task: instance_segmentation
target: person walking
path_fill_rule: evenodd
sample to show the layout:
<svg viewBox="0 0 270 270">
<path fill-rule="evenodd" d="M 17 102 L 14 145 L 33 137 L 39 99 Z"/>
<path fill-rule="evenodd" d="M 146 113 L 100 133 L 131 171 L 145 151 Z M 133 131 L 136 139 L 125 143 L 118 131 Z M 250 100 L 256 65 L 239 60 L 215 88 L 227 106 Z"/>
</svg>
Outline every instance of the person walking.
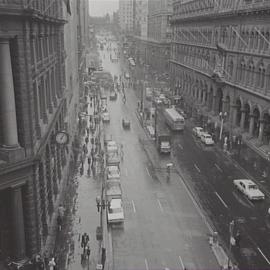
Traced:
<svg viewBox="0 0 270 270">
<path fill-rule="evenodd" d="M 49 264 L 49 270 L 55 270 L 56 264 L 54 256 L 53 258 L 52 256 L 51 261 L 50 259 L 48 266 Z"/>
<path fill-rule="evenodd" d="M 88 243 L 86 250 L 87 258 L 89 262 L 89 260 L 91 251 L 90 248 L 89 244 Z"/>
</svg>

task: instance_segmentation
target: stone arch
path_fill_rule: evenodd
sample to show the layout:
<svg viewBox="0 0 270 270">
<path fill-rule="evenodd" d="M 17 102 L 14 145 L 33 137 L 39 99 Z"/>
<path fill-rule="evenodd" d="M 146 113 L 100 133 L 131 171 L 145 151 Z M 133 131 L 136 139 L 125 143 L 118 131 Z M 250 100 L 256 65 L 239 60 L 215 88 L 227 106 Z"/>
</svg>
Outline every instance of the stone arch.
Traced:
<svg viewBox="0 0 270 270">
<path fill-rule="evenodd" d="M 269 144 L 270 140 L 270 115 L 268 111 L 266 110 L 265 109 L 262 113 L 262 117 L 264 128 L 263 126 L 262 142 L 265 144 Z"/>
<path fill-rule="evenodd" d="M 242 102 L 240 97 L 236 99 L 235 103 L 236 109 L 235 107 L 236 111 L 236 114 L 235 125 L 239 127 L 240 127 L 241 118 L 241 114 Z"/>
<path fill-rule="evenodd" d="M 252 111 L 253 122 L 253 126 L 251 131 L 251 135 L 257 137 L 258 137 L 259 133 L 259 129 L 260 123 L 259 121 L 261 116 L 260 116 L 261 114 L 259 108 L 256 106 L 255 106 Z"/>
<path fill-rule="evenodd" d="M 244 131 L 247 132 L 249 131 L 250 120 L 250 116 L 251 108 L 250 104 L 248 102 L 244 104 L 243 109 L 243 110 L 245 113 L 244 119 L 243 126 Z"/>
</svg>

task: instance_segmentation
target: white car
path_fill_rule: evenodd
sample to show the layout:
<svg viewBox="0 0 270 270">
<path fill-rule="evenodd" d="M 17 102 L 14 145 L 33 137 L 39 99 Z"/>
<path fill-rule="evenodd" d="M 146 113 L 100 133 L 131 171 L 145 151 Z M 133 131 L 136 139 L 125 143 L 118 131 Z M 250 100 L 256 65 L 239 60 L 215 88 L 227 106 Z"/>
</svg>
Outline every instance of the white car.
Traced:
<svg viewBox="0 0 270 270">
<path fill-rule="evenodd" d="M 201 140 L 204 144 L 209 145 L 214 145 L 214 142 L 211 135 L 205 132 L 204 132 L 202 133 L 201 134 Z"/>
<path fill-rule="evenodd" d="M 102 115 L 102 118 L 103 122 L 110 122 L 110 116 L 108 112 L 104 112 Z"/>
<path fill-rule="evenodd" d="M 110 152 L 118 152 L 118 147 L 116 142 L 111 140 L 112 141 L 108 141 L 107 144 L 107 150 L 108 154 Z"/>
<path fill-rule="evenodd" d="M 243 194 L 247 196 L 249 200 L 263 200 L 265 199 L 265 195 L 259 190 L 257 186 L 252 180 L 248 179 L 235 179 L 237 180 L 233 180 L 233 183 L 239 191 L 241 191 Z"/>
<path fill-rule="evenodd" d="M 120 177 L 120 170 L 118 166 L 108 166 L 107 169 L 107 179 L 119 179 Z"/>
<path fill-rule="evenodd" d="M 200 138 L 203 131 L 203 128 L 201 127 L 194 127 L 192 130 L 192 132 L 195 136 Z"/>
<path fill-rule="evenodd" d="M 109 224 L 119 223 L 123 223 L 124 221 L 124 213 L 122 203 L 122 199 L 118 198 L 119 199 L 111 199 L 111 200 L 108 207 L 107 215 L 107 219 Z"/>
</svg>

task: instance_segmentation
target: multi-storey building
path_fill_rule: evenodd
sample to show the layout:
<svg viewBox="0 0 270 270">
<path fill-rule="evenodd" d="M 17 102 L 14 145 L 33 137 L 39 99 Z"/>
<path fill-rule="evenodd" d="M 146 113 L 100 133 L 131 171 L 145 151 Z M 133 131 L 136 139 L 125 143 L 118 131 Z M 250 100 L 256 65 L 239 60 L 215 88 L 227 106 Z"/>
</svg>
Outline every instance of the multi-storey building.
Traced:
<svg viewBox="0 0 270 270">
<path fill-rule="evenodd" d="M 119 23 L 121 32 L 122 32 L 125 34 L 129 34 L 133 32 L 134 28 L 134 21 L 135 11 L 134 13 L 135 5 L 135 0 L 119 0 Z"/>
<path fill-rule="evenodd" d="M 14 0 L 0 2 L 0 53 L 1 57 L 0 66 L 0 157 L 0 241 L 1 257 L 10 256 L 18 259 L 32 255 L 43 250 L 51 237 L 51 231 L 54 227 L 56 216 L 55 211 L 61 198 L 67 177 L 71 150 L 71 144 L 77 119 L 78 85 L 77 47 L 76 30 L 73 25 L 77 19 L 77 1 L 72 1 L 70 17 L 63 1 L 54 0 L 50 1 L 37 0 L 33 1 Z M 69 135 L 69 141 L 62 145 L 56 142 L 56 135 L 63 130 Z"/>
<path fill-rule="evenodd" d="M 203 114 L 214 117 L 220 115 L 223 120 L 226 115 L 226 122 L 225 127 L 233 134 L 241 133 L 244 139 L 261 155 L 269 158 L 270 126 L 270 61 L 269 57 L 270 47 L 270 1 L 249 0 L 229 1 L 224 0 L 216 1 L 199 0 L 181 1 L 176 0 L 173 4 L 173 15 L 171 20 L 173 32 L 171 58 L 172 87 L 176 93 L 185 97 L 185 102 L 192 108 L 197 107 Z M 218 116 L 214 121 L 218 125 Z"/>
<path fill-rule="evenodd" d="M 172 0 L 148 0 L 148 33 L 147 40 L 148 44 L 147 55 L 147 61 L 153 70 L 157 70 L 160 74 L 166 72 L 169 68 L 169 64 L 170 44 L 171 40 L 170 19 L 172 12 Z"/>
</svg>

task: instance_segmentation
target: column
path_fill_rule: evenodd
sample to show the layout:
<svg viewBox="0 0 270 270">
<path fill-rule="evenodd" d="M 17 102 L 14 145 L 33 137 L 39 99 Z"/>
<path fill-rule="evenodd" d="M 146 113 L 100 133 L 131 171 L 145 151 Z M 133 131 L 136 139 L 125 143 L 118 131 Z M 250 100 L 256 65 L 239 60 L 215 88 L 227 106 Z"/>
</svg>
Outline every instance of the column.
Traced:
<svg viewBox="0 0 270 270">
<path fill-rule="evenodd" d="M 234 103 L 234 105 L 231 105 L 232 111 L 232 117 L 231 115 L 232 119 L 232 125 L 235 126 L 236 126 L 237 118 L 237 107 Z"/>
<path fill-rule="evenodd" d="M 262 119 L 258 120 L 260 121 L 259 134 L 258 138 L 259 142 L 262 142 L 264 130 L 264 120 Z"/>
<path fill-rule="evenodd" d="M 212 105 L 211 112 L 212 110 L 215 115 L 216 113 L 216 102 L 217 96 L 213 96 L 212 103 Z"/>
<path fill-rule="evenodd" d="M 14 250 L 14 254 L 17 259 L 22 259 L 25 255 L 25 240 L 24 221 L 22 199 L 21 186 L 17 186 L 12 189 L 12 205 L 11 209 L 12 213 L 12 222 Z"/>
<path fill-rule="evenodd" d="M 15 148 L 19 147 L 18 142 L 17 125 L 15 101 L 13 79 L 10 52 L 9 40 L 0 40 L 0 89 L 1 89 L 0 96 L 0 115 L 2 122 L 2 137 L 3 135 L 2 142 L 3 146 L 8 147 Z"/>
<path fill-rule="evenodd" d="M 244 130 L 244 124 L 246 111 L 245 110 L 241 110 L 241 115 L 240 126 L 241 130 Z"/>
<path fill-rule="evenodd" d="M 253 136 L 254 122 L 254 115 L 250 114 L 250 118 L 249 131 L 249 135 L 252 136 Z"/>
</svg>

